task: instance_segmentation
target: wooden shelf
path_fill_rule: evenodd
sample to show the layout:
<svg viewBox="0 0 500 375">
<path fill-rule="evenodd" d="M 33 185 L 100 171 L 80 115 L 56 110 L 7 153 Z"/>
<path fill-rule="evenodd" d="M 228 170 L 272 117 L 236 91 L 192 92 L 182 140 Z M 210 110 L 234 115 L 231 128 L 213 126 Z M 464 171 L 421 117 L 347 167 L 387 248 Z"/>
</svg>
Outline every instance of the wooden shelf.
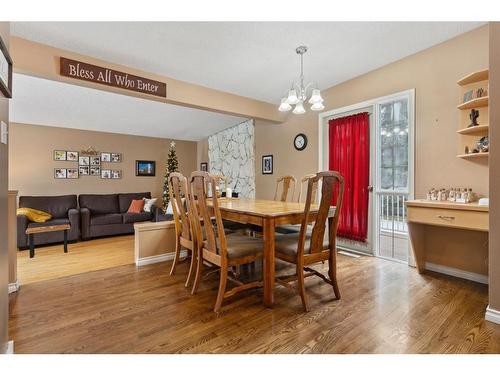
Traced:
<svg viewBox="0 0 500 375">
<path fill-rule="evenodd" d="M 486 70 L 482 70 L 480 71 L 474 72 L 464 77 L 457 82 L 458 85 L 462 86 L 487 80 L 489 79 L 489 72 L 486 68 Z"/>
<path fill-rule="evenodd" d="M 487 152 L 483 152 L 481 153 L 473 153 L 469 154 L 457 155 L 458 158 L 467 159 L 467 160 L 478 159 L 488 158 L 489 153 Z"/>
<path fill-rule="evenodd" d="M 489 125 L 479 125 L 474 127 L 466 128 L 457 131 L 457 133 L 464 135 L 479 135 L 488 134 L 489 129 Z"/>
<path fill-rule="evenodd" d="M 461 104 L 456 107 L 461 110 L 462 110 L 488 106 L 488 96 L 484 96 L 486 97 L 475 98 L 471 100 Z"/>
</svg>

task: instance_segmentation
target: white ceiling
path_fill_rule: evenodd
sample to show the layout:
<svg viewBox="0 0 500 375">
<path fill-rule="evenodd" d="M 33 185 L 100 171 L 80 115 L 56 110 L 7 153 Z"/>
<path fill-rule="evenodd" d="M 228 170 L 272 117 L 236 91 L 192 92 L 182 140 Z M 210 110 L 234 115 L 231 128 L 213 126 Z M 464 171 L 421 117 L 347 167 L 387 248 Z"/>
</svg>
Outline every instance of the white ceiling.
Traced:
<svg viewBox="0 0 500 375">
<path fill-rule="evenodd" d="M 233 93 L 270 102 L 276 103 L 299 73 L 299 60 L 294 50 L 300 43 L 309 46 L 309 51 L 305 56 L 305 79 L 318 82 L 320 88 L 327 88 L 397 60 L 480 26 L 481 22 L 317 22 L 311 23 L 273 22 L 72 22 L 12 22 L 11 34 L 106 60 Z"/>
<path fill-rule="evenodd" d="M 14 74 L 13 79 L 14 95 L 10 102 L 9 113 L 10 122 L 15 122 L 108 132 L 196 141 L 214 133 L 242 122 L 245 118 L 221 114 L 157 102 L 48 80 L 18 74 Z"/>
</svg>

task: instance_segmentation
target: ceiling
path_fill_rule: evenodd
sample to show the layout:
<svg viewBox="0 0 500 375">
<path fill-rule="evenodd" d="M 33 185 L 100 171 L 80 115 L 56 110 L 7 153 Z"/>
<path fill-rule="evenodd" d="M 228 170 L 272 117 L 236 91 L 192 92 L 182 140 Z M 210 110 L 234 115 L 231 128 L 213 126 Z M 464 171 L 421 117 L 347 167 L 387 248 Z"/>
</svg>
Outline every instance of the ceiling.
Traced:
<svg viewBox="0 0 500 375">
<path fill-rule="evenodd" d="M 13 85 L 16 93 L 10 101 L 9 116 L 11 122 L 23 123 L 126 134 L 196 141 L 216 132 L 243 122 L 245 118 L 221 114 L 122 95 L 64 83 L 27 76 L 19 74 L 13 74 Z"/>
<path fill-rule="evenodd" d="M 316 81 L 322 89 L 327 88 L 370 71 L 480 26 L 481 22 L 279 22 L 12 22 L 10 34 L 117 63 L 268 102 L 277 103 L 291 83 L 299 74 L 299 60 L 294 49 L 302 43 L 310 48 L 305 57 L 305 72 L 306 80 Z"/>
</svg>

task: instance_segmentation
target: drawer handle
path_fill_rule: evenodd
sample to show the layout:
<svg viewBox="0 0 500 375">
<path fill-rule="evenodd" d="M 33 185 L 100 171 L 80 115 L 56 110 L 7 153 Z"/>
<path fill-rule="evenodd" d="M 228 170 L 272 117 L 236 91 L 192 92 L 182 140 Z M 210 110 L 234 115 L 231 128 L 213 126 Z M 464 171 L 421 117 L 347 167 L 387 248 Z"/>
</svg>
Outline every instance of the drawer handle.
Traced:
<svg viewBox="0 0 500 375">
<path fill-rule="evenodd" d="M 438 215 L 437 217 L 444 220 L 453 220 L 456 218 L 453 216 L 448 216 Z"/>
</svg>

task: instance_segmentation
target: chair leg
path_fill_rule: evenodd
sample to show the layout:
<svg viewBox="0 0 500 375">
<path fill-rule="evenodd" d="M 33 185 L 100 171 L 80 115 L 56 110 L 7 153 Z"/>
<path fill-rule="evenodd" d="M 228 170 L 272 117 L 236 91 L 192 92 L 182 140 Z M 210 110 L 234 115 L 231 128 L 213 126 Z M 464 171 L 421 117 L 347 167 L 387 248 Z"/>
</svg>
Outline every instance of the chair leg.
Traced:
<svg viewBox="0 0 500 375">
<path fill-rule="evenodd" d="M 305 311 L 307 312 L 309 311 L 309 307 L 305 289 L 305 280 L 303 270 L 303 266 L 298 264 L 297 264 L 296 268 L 298 285 L 298 290 L 301 297 L 303 306 Z"/>
<path fill-rule="evenodd" d="M 196 259 L 195 252 L 194 250 L 191 250 L 191 257 L 189 270 L 187 278 L 185 285 L 185 287 L 188 287 L 189 283 L 190 283 L 195 266 Z"/>
<path fill-rule="evenodd" d="M 203 266 L 203 259 L 202 254 L 197 252 L 196 259 L 196 272 L 195 277 L 192 288 L 191 293 L 193 295 L 197 293 L 202 274 Z"/>
<path fill-rule="evenodd" d="M 225 267 L 221 267 L 220 273 L 220 277 L 219 288 L 217 297 L 214 309 L 214 312 L 219 312 L 222 305 L 223 300 L 225 292 L 227 280 L 227 268 Z"/>
<path fill-rule="evenodd" d="M 337 267 L 336 254 L 336 250 L 330 252 L 329 263 L 329 275 L 331 282 L 332 280 L 333 288 L 336 299 L 340 299 L 341 297 L 340 292 L 338 287 L 337 276 Z"/>
<path fill-rule="evenodd" d="M 176 238 L 176 247 L 175 251 L 174 258 L 170 272 L 170 275 L 173 275 L 178 262 L 179 262 L 181 247 L 180 240 L 180 236 L 177 235 Z"/>
</svg>

